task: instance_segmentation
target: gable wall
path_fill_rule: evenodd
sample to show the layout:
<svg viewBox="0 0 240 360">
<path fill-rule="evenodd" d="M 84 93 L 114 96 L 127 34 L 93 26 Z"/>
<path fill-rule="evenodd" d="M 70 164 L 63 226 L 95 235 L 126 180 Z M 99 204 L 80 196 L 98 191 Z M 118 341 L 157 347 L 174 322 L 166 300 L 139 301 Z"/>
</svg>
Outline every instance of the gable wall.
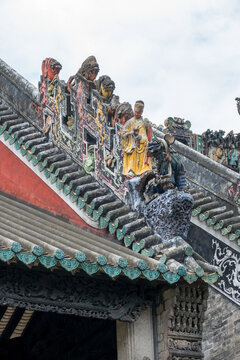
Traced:
<svg viewBox="0 0 240 360">
<path fill-rule="evenodd" d="M 38 207 L 63 217 L 78 225 L 80 225 L 86 228 L 92 228 L 85 222 L 51 189 L 35 174 L 14 154 L 0 141 L 0 191 L 4 192 Z M 94 231 L 103 235 L 103 231 L 94 229 Z"/>
<path fill-rule="evenodd" d="M 239 307 L 228 299 L 223 295 L 215 290 L 211 287 L 209 287 L 208 307 L 205 313 L 205 320 L 203 326 L 203 344 L 204 360 L 228 360 L 226 359 L 236 360 L 240 360 L 240 344 L 239 340 L 240 330 L 240 314 Z"/>
</svg>

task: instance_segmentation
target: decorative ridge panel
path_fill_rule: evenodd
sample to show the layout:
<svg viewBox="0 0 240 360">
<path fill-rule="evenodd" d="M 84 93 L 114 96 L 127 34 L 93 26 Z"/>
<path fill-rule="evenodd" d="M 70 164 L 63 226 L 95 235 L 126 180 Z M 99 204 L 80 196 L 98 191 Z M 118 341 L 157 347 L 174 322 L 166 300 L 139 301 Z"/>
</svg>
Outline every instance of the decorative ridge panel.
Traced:
<svg viewBox="0 0 240 360">
<path fill-rule="evenodd" d="M 184 276 L 185 281 L 190 282 L 204 276 L 204 281 L 210 281 L 208 275 L 212 273 L 204 264 L 205 270 L 199 264 L 197 256 L 181 236 L 185 237 L 188 229 L 189 217 L 193 201 L 191 195 L 181 191 L 185 186 L 184 168 L 173 153 L 168 158 L 168 165 L 175 169 L 171 176 L 171 185 L 176 187 L 165 187 L 165 183 L 160 184 L 154 198 L 150 196 L 151 189 L 145 174 L 152 169 L 150 156 L 140 151 L 141 162 L 136 167 L 140 167 L 135 175 L 144 175 L 138 182 L 146 201 L 140 210 L 141 205 L 130 203 L 138 190 L 134 181 L 129 180 L 131 187 L 126 186 L 128 177 L 127 162 L 127 140 L 124 141 L 125 121 L 134 122 L 136 109 L 144 106 L 142 101 L 135 102 L 134 117 L 129 103 L 119 104 L 118 97 L 111 93 L 111 99 L 104 95 L 104 85 L 109 84 L 115 89 L 114 82 L 107 76 L 102 77 L 95 83 L 79 71 L 67 84 L 59 79 L 58 74 L 62 67 L 58 61 L 48 58 L 43 61 L 42 67 L 43 73 L 39 85 L 39 101 L 32 101 L 31 107 L 37 117 L 36 126 L 26 118 L 15 111 L 3 100 L 0 104 L 0 136 L 3 142 L 10 149 L 73 208 L 90 226 L 108 231 L 121 244 L 132 250 L 131 261 L 115 250 L 113 263 L 108 264 L 105 250 L 98 254 L 95 244 L 90 250 L 86 243 L 71 245 L 66 235 L 60 248 L 59 234 L 55 234 L 50 246 L 44 242 L 44 233 L 39 234 L 34 253 L 29 239 L 23 239 L 29 251 L 19 251 L 16 256 L 24 263 L 30 266 L 41 258 L 41 263 L 50 266 L 57 260 L 57 265 L 73 272 L 80 266 L 75 253 L 83 253 L 88 261 L 85 267 L 89 272 L 102 270 L 113 278 L 121 273 L 123 268 L 131 267 L 141 270 L 143 276 L 151 280 L 157 279 L 163 270 L 166 282 L 173 283 L 179 280 L 180 276 Z M 148 152 L 159 153 L 170 143 L 156 140 L 151 142 L 151 125 L 149 121 L 141 119 L 142 128 L 140 138 L 147 138 L 145 146 L 150 145 Z M 156 210 L 159 206 L 164 213 L 168 223 L 163 226 L 164 222 Z M 20 219 L 18 219 L 16 233 L 22 236 Z M 129 117 L 123 121 L 120 106 Z M 89 57 L 86 62 L 93 61 L 98 69 L 95 57 Z M 9 233 L 5 218 L 3 224 L 5 231 Z M 42 252 L 42 241 L 47 249 L 46 254 Z M 165 261 L 167 268 L 158 267 L 159 262 L 163 265 Z M 144 185 L 147 192 L 150 188 L 149 194 L 145 194 Z M 156 157 L 155 161 L 160 161 L 160 157 Z M 122 150 L 125 158 L 122 160 Z M 160 169 L 159 162 L 156 169 Z"/>
</svg>

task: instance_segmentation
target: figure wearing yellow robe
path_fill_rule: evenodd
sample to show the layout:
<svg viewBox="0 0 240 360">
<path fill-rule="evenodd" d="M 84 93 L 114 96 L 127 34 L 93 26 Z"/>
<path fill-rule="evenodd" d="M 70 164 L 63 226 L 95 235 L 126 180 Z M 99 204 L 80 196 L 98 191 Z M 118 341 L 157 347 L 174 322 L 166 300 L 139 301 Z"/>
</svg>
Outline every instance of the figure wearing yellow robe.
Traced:
<svg viewBox="0 0 240 360">
<path fill-rule="evenodd" d="M 134 110 L 134 117 L 128 120 L 125 124 L 122 131 L 122 136 L 121 140 L 122 148 L 124 154 L 123 161 L 123 175 L 128 176 L 138 176 L 147 171 L 152 169 L 151 162 L 150 158 L 147 157 L 147 147 L 149 139 L 149 133 L 151 133 L 151 129 L 149 125 L 143 120 L 142 115 L 144 105 L 142 101 L 138 101 L 135 105 Z"/>
</svg>

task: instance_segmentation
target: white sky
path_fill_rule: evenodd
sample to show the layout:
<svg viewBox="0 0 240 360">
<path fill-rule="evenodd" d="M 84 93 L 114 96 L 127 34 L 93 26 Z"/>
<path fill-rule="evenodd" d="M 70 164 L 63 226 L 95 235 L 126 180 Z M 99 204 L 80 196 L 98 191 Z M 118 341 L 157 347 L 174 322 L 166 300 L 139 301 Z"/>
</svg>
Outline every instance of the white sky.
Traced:
<svg viewBox="0 0 240 360">
<path fill-rule="evenodd" d="M 135 100 L 142 99 L 145 103 L 144 115 L 157 124 L 162 124 L 168 116 L 177 116 L 191 121 L 193 133 L 201 133 L 208 128 L 215 130 L 222 129 L 229 131 L 240 132 L 240 118 L 237 111 L 235 97 L 240 97 L 240 0 L 234 0 L 84 0 L 0 0 L 0 57 L 22 75 L 36 86 L 40 77 L 42 60 L 48 56 L 59 60 L 63 67 L 59 78 L 66 80 L 75 73 L 88 55 L 96 55 L 100 68 L 100 75 L 108 74 L 115 81 L 116 87 L 115 93 L 120 96 L 120 102 L 128 101 L 133 105 Z"/>
</svg>

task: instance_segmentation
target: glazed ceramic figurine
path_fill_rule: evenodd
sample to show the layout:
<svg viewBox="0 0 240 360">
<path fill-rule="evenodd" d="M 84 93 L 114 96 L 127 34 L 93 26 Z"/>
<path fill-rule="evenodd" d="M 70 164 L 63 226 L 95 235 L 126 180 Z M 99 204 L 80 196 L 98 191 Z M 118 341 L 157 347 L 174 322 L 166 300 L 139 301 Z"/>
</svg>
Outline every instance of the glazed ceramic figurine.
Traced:
<svg viewBox="0 0 240 360">
<path fill-rule="evenodd" d="M 75 83 L 75 78 L 78 73 L 89 81 L 95 81 L 96 78 L 99 71 L 99 66 L 95 57 L 93 56 L 89 56 L 82 64 L 76 75 L 71 76 L 68 81 L 67 84 L 67 88 L 70 93 L 71 88 Z"/>
<path fill-rule="evenodd" d="M 134 109 L 134 116 L 126 122 L 123 128 L 121 141 L 123 153 L 123 174 L 127 177 L 131 177 L 138 176 L 149 170 L 152 168 L 150 159 L 147 155 L 147 146 L 152 137 L 152 129 L 150 125 L 147 120 L 142 118 L 143 108 L 144 110 L 144 105 L 143 101 L 138 100 L 135 104 Z"/>
</svg>

